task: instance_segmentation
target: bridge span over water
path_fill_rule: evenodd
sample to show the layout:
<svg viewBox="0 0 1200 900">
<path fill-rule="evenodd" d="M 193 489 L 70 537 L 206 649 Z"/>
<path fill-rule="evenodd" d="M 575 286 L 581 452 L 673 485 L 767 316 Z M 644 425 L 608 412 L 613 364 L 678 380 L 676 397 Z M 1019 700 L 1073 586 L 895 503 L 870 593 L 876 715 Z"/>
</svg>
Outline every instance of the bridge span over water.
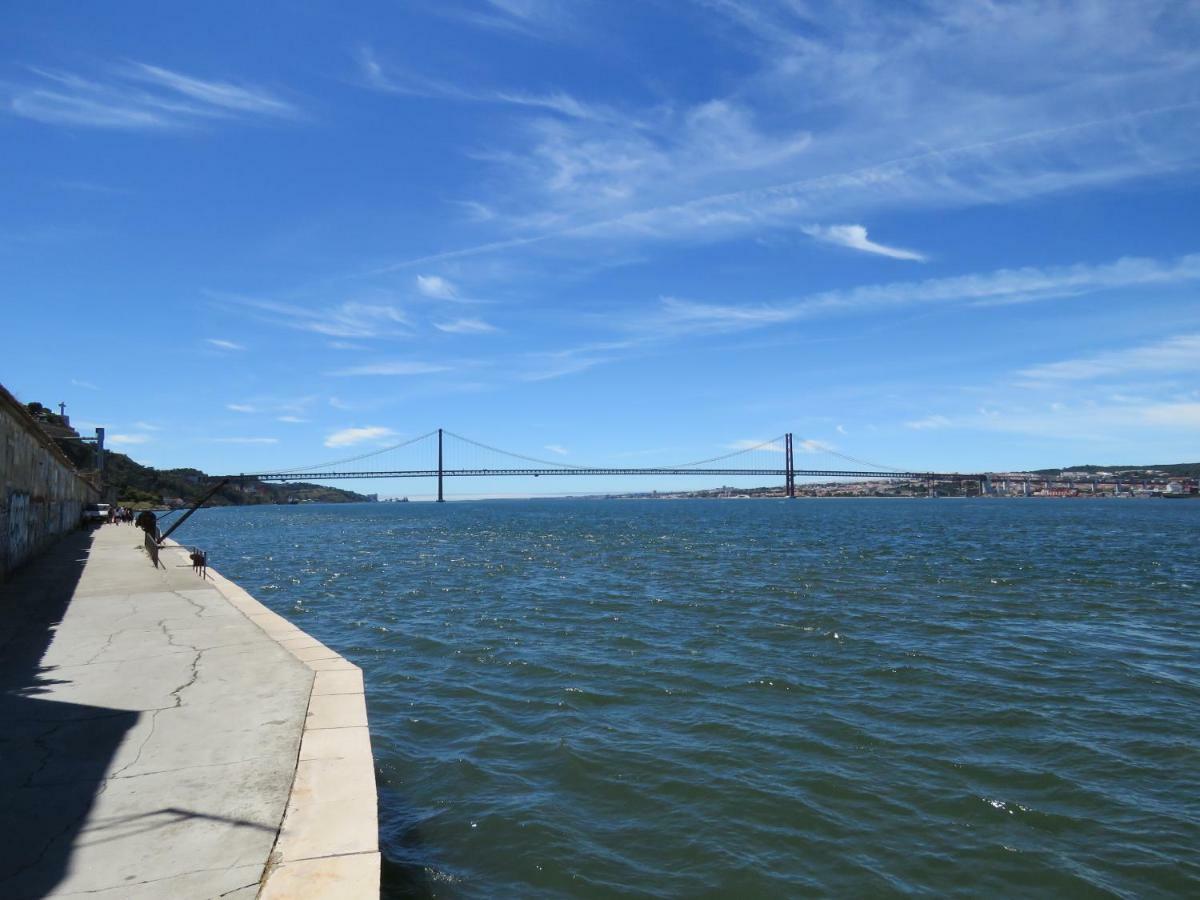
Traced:
<svg viewBox="0 0 1200 900">
<path fill-rule="evenodd" d="M 977 482 L 981 494 L 991 492 L 992 479 L 1014 477 L 975 473 L 905 470 L 851 457 L 815 440 L 799 440 L 791 433 L 707 459 L 663 466 L 646 467 L 582 465 L 530 456 L 498 448 L 440 428 L 399 443 L 346 458 L 280 470 L 245 473 L 228 477 L 272 482 L 420 478 L 436 479 L 438 501 L 444 500 L 446 478 L 601 476 L 674 477 L 753 477 L 780 479 L 787 497 L 796 497 L 796 479 L 821 479 L 915 481 L 927 484 Z M 834 457 L 846 467 L 798 467 L 797 452 L 818 458 Z M 1091 486 L 1121 484 L 1117 479 L 1091 478 Z M 1046 483 L 1048 479 L 1026 476 L 1026 483 Z"/>
</svg>

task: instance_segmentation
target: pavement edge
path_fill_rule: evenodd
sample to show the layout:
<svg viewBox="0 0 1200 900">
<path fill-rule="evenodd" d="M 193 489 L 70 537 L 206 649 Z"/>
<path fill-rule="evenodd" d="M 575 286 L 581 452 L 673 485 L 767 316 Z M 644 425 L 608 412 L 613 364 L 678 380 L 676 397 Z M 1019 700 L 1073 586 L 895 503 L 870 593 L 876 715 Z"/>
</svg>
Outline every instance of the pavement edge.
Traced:
<svg viewBox="0 0 1200 900">
<path fill-rule="evenodd" d="M 258 897 L 267 900 L 282 898 L 379 898 L 380 884 L 377 796 L 361 669 L 262 604 L 236 584 L 210 568 L 207 575 L 213 586 L 234 606 L 283 648 L 315 673 L 293 783 L 276 843 L 261 880 Z"/>
</svg>

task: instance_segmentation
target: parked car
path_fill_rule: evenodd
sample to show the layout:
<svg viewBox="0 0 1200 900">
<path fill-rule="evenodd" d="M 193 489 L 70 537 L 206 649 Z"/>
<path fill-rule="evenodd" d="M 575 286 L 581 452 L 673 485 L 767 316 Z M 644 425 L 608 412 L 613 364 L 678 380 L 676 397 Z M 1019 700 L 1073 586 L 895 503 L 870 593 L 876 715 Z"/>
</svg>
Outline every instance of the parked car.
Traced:
<svg viewBox="0 0 1200 900">
<path fill-rule="evenodd" d="M 110 505 L 103 503 L 92 503 L 85 506 L 83 512 L 83 521 L 88 524 L 101 524 L 108 521 L 110 510 Z"/>
</svg>

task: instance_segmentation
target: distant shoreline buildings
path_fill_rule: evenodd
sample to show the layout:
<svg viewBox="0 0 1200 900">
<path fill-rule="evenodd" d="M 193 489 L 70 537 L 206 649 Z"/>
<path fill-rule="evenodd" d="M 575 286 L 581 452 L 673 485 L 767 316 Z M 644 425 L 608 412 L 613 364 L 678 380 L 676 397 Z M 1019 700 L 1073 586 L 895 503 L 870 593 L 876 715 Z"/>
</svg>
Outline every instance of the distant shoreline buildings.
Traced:
<svg viewBox="0 0 1200 900">
<path fill-rule="evenodd" d="M 806 498 L 911 498 L 915 497 L 1064 498 L 1095 499 L 1200 498 L 1200 486 L 1196 478 L 1175 476 L 1161 469 L 1111 471 L 1063 471 L 1056 475 L 1024 472 L 994 473 L 981 480 L 964 480 L 959 482 L 885 479 L 847 482 L 796 483 L 796 496 Z M 715 489 L 613 493 L 601 495 L 608 499 L 754 499 L 787 497 L 784 487 L 739 488 L 725 486 Z"/>
</svg>

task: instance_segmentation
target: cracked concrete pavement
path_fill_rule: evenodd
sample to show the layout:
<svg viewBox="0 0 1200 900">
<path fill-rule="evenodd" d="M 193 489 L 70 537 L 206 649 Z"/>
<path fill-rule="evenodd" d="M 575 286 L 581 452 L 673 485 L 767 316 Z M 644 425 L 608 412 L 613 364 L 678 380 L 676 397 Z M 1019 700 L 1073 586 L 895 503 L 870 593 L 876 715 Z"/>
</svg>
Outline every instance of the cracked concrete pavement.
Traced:
<svg viewBox="0 0 1200 900">
<path fill-rule="evenodd" d="M 277 836 L 292 785 L 314 672 L 267 635 L 214 588 L 193 573 L 184 551 L 163 550 L 164 569 L 153 569 L 132 526 L 106 525 L 91 533 L 70 535 L 0 588 L 0 868 L 0 897 L 87 896 L 93 898 L 254 897 Z"/>
</svg>

